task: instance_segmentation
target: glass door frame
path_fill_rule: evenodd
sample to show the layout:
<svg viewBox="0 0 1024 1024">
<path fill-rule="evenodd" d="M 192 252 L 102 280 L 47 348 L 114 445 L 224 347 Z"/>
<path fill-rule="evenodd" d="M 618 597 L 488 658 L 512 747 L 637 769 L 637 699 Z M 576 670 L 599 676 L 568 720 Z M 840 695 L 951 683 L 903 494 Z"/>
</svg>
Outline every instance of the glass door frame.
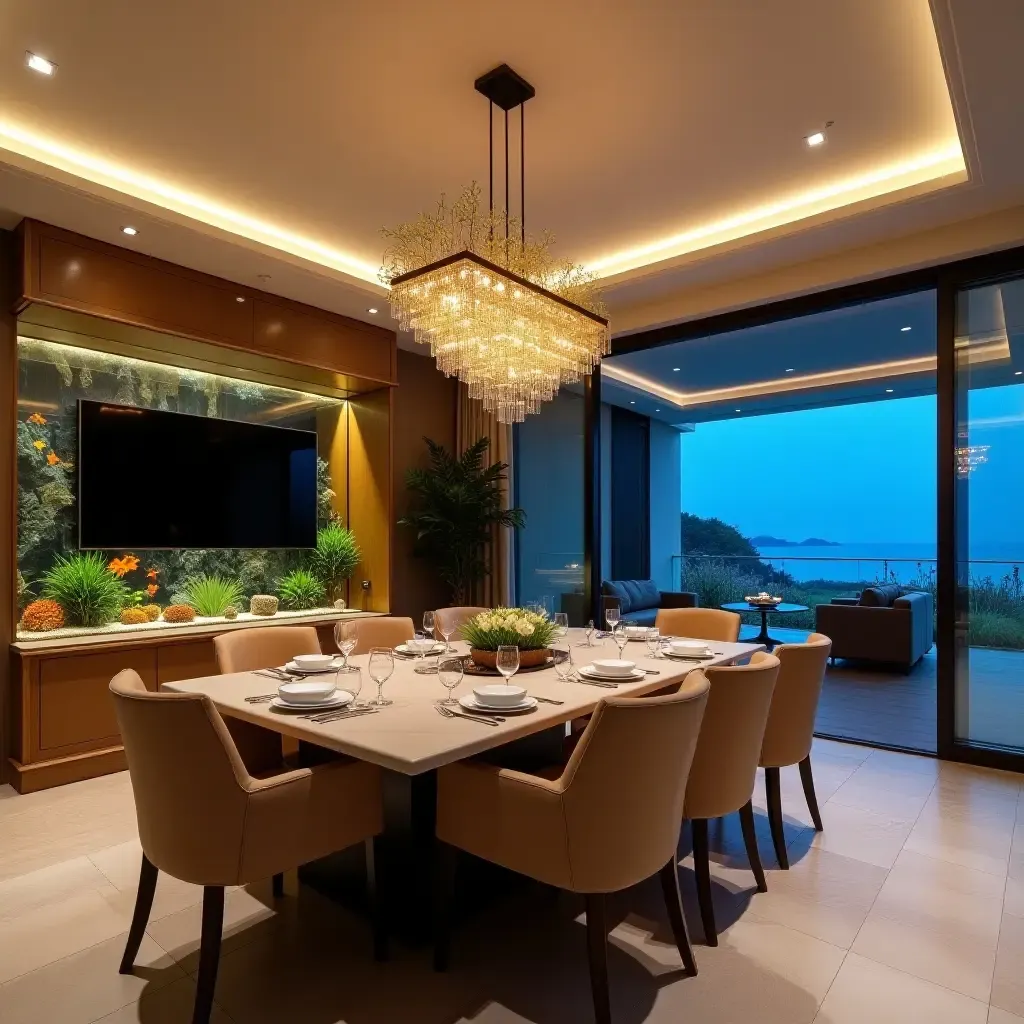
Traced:
<svg viewBox="0 0 1024 1024">
<path fill-rule="evenodd" d="M 638 352 L 668 344 L 716 335 L 931 289 L 936 295 L 937 331 L 936 343 L 937 575 L 937 756 L 943 759 L 1024 772 L 1024 754 L 979 747 L 955 738 L 956 660 L 954 637 L 957 598 L 955 497 L 956 479 L 956 366 L 955 362 L 956 296 L 963 289 L 1024 276 L 1024 245 L 1014 248 L 893 275 L 640 332 L 613 339 L 611 356 Z M 585 482 L 585 599 L 597 622 L 600 609 L 602 526 L 600 506 L 601 421 L 601 377 L 599 366 L 585 382 L 584 478 Z"/>
</svg>

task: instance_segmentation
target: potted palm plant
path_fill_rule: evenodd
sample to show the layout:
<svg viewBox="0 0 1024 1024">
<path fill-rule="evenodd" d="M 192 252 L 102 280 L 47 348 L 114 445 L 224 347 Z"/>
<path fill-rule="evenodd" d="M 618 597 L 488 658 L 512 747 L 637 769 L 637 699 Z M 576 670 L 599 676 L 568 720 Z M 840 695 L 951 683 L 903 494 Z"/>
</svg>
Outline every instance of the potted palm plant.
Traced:
<svg viewBox="0 0 1024 1024">
<path fill-rule="evenodd" d="M 505 479 L 506 463 L 497 463 L 485 468 L 483 461 L 490 442 L 482 437 L 459 457 L 428 438 L 424 438 L 429 452 L 429 467 L 408 470 L 405 481 L 411 497 L 409 512 L 398 523 L 415 531 L 415 553 L 429 562 L 451 589 L 453 605 L 463 605 L 468 600 L 474 584 L 486 577 L 490 570 L 487 554 L 492 528 L 522 528 L 525 524 L 525 512 L 518 508 L 502 508 L 501 485 Z"/>
</svg>

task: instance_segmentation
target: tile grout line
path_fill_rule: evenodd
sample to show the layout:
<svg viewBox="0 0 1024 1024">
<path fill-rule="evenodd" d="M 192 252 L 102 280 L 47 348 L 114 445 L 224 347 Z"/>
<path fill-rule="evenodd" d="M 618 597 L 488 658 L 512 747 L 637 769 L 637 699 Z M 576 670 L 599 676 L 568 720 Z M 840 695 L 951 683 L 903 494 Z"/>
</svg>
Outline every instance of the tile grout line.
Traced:
<svg viewBox="0 0 1024 1024">
<path fill-rule="evenodd" d="M 1017 825 L 1021 819 L 1021 801 L 1024 797 L 1024 788 L 1018 785 L 1018 795 L 1014 817 L 1014 828 L 1011 834 L 1011 839 L 1009 859 L 1007 865 L 1007 873 L 1004 879 L 999 929 L 997 931 L 995 952 L 992 965 L 992 973 L 990 978 L 988 1006 L 990 1015 L 992 1007 L 992 991 L 999 954 L 999 946 L 1002 933 L 1002 926 L 1006 913 L 1005 907 L 1006 891 L 1009 881 L 1010 866 L 1013 858 L 1013 848 Z"/>
</svg>

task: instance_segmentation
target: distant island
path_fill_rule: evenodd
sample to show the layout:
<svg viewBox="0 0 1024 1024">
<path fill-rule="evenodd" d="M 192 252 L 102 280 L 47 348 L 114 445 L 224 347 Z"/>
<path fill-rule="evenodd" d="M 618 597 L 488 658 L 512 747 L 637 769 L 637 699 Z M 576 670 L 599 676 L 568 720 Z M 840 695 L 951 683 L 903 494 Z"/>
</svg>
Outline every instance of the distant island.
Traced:
<svg viewBox="0 0 1024 1024">
<path fill-rule="evenodd" d="M 777 538 L 767 535 L 761 535 L 750 538 L 750 543 L 759 549 L 765 547 L 814 547 L 841 546 L 841 543 L 818 538 L 808 538 L 798 542 Z"/>
</svg>

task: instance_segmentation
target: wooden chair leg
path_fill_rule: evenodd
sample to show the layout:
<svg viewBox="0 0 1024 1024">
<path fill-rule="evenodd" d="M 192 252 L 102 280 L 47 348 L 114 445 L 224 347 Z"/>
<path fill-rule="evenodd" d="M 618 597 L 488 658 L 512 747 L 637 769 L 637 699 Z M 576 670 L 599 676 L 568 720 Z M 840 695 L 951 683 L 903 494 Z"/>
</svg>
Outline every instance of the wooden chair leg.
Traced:
<svg viewBox="0 0 1024 1024">
<path fill-rule="evenodd" d="M 788 870 L 789 866 L 785 837 L 781 800 L 780 771 L 778 767 L 765 767 L 765 779 L 768 815 L 772 838 L 778 864 L 781 869 Z"/>
<path fill-rule="evenodd" d="M 816 797 L 810 755 L 799 762 L 799 770 L 806 802 L 816 831 L 823 831 L 823 825 Z"/>
<path fill-rule="evenodd" d="M 389 945 L 385 914 L 377 883 L 376 838 L 372 837 L 365 839 L 365 856 L 367 897 L 372 921 L 374 957 L 376 961 L 386 961 L 389 956 Z"/>
<path fill-rule="evenodd" d="M 756 880 L 758 891 L 767 892 L 767 886 L 764 871 L 761 863 L 757 842 L 752 803 L 749 802 L 738 810 L 742 832 L 750 866 Z"/>
<path fill-rule="evenodd" d="M 706 945 L 718 946 L 718 939 L 714 913 L 710 875 L 708 839 L 708 823 L 706 819 L 695 819 L 691 821 L 693 840 L 693 854 L 698 901 Z"/>
<path fill-rule="evenodd" d="M 223 924 L 224 890 L 223 886 L 205 886 L 204 891 L 202 918 L 200 956 L 192 1024 L 208 1024 L 211 1015 L 219 963 Z"/>
<path fill-rule="evenodd" d="M 277 873 L 272 876 L 272 895 L 274 899 L 279 899 L 283 898 L 285 894 L 284 883 L 284 873 Z"/>
<path fill-rule="evenodd" d="M 119 970 L 121 974 L 131 974 L 150 915 L 158 876 L 158 870 L 143 853 L 137 896 L 129 933 Z"/>
<path fill-rule="evenodd" d="M 673 856 L 659 872 L 664 899 L 675 941 L 687 974 L 692 976 L 697 975 L 698 969 L 691 945 L 687 926 L 682 907 L 676 860 Z"/>
<path fill-rule="evenodd" d="M 434 970 L 441 972 L 446 971 L 449 964 L 450 941 L 452 914 L 458 859 L 458 849 L 438 840 L 435 851 L 434 908 L 433 919 L 434 943 Z"/>
<path fill-rule="evenodd" d="M 596 1024 L 611 1024 L 611 1017 L 607 957 L 607 938 L 608 934 L 605 895 L 600 893 L 585 895 L 589 969 Z"/>
</svg>

